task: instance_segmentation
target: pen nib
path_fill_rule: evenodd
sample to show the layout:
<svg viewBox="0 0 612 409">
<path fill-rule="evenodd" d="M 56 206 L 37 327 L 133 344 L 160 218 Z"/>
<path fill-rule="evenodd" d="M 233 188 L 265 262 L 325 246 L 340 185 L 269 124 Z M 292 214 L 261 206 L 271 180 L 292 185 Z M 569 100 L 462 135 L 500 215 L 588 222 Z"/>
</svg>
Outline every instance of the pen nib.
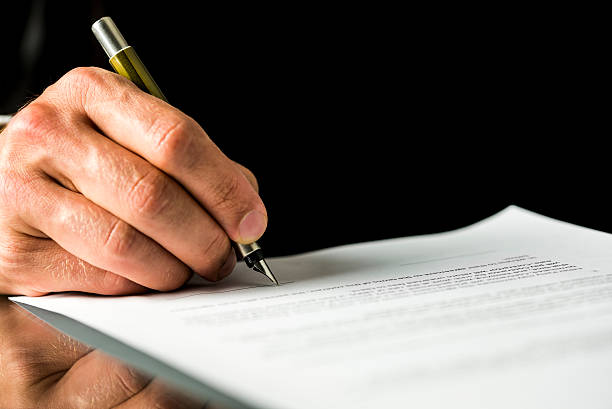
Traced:
<svg viewBox="0 0 612 409">
<path fill-rule="evenodd" d="M 253 268 L 256 271 L 268 277 L 268 279 L 278 286 L 279 284 L 277 280 L 271 271 L 265 260 L 262 259 L 254 263 Z"/>
</svg>

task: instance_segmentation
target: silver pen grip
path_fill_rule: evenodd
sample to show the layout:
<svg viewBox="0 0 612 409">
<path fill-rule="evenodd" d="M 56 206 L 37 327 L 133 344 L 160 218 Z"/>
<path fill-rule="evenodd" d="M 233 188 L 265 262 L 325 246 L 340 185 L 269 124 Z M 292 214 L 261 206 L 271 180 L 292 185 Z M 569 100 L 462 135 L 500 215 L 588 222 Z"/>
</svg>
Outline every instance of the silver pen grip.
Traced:
<svg viewBox="0 0 612 409">
<path fill-rule="evenodd" d="M 252 242 L 254 243 L 246 244 L 234 243 L 234 246 L 237 252 L 240 259 L 245 259 L 252 255 L 259 250 L 261 250 L 261 247 L 256 243 L 258 242 Z"/>
</svg>

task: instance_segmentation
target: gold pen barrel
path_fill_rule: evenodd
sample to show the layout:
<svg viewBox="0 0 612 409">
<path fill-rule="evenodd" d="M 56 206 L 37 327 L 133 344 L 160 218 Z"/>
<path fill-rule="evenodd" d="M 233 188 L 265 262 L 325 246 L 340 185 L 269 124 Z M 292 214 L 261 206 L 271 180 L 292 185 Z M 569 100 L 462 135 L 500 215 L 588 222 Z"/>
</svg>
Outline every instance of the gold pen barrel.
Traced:
<svg viewBox="0 0 612 409">
<path fill-rule="evenodd" d="M 146 68 L 132 47 L 128 46 L 120 51 L 112 57 L 111 57 L 109 61 L 117 73 L 129 79 L 137 85 L 140 89 L 153 95 L 167 102 L 166 98 L 151 76 Z"/>
<path fill-rule="evenodd" d="M 133 48 L 129 46 L 124 38 L 110 17 L 104 17 L 96 21 L 92 26 L 92 31 L 108 56 L 111 64 L 117 73 L 123 76 L 137 85 L 140 89 L 157 97 L 167 102 L 167 100 L 138 56 Z M 268 277 L 271 281 L 277 285 L 279 284 L 263 257 L 263 253 L 258 244 L 256 242 L 249 244 L 243 244 L 235 243 L 235 247 L 237 255 L 244 260 L 248 267 Z"/>
<path fill-rule="evenodd" d="M 110 17 L 104 17 L 96 21 L 92 26 L 92 31 L 109 57 L 109 61 L 117 73 L 123 76 L 136 84 L 140 89 L 161 99 L 167 101 L 161 90 L 157 85 L 134 49 L 128 45 L 126 41 Z"/>
</svg>

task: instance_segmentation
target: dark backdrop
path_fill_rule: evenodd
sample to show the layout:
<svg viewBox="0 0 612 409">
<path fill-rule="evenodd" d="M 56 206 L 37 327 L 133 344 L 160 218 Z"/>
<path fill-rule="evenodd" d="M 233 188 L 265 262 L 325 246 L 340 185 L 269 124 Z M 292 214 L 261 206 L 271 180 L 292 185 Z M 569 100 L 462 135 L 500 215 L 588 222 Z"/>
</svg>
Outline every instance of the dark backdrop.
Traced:
<svg viewBox="0 0 612 409">
<path fill-rule="evenodd" d="M 10 112 L 74 66 L 95 65 L 110 68 L 89 27 L 99 16 L 110 15 L 145 62 L 170 102 L 198 120 L 227 155 L 251 168 L 258 177 L 269 215 L 269 228 L 262 242 L 268 255 L 288 254 L 339 244 L 441 231 L 464 226 L 514 204 L 560 219 L 612 232 L 608 193 L 609 154 L 603 137 L 609 134 L 607 100 L 599 28 L 587 15 L 562 10 L 455 8 L 440 5 L 399 9 L 380 3 L 366 5 L 302 2 L 274 4 L 204 3 L 196 8 L 193 4 L 174 1 L 146 9 L 134 2 L 34 3 L 45 24 L 34 24 L 42 35 L 36 58 L 23 60 L 23 37 L 32 8 L 27 1 L 10 7 L 2 27 L 2 38 L 9 38 L 2 75 L 3 110 Z"/>
</svg>

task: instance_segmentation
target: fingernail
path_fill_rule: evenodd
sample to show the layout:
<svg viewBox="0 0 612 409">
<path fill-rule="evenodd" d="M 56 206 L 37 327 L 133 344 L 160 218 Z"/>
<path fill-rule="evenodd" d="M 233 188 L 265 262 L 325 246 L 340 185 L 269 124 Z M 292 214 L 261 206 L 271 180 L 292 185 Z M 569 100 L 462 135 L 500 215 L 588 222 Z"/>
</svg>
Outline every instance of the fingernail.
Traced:
<svg viewBox="0 0 612 409">
<path fill-rule="evenodd" d="M 250 243 L 260 238 L 264 231 L 267 223 L 266 216 L 259 211 L 253 210 L 243 217 L 242 221 L 240 222 L 239 229 L 240 239 L 245 243 Z"/>
</svg>

